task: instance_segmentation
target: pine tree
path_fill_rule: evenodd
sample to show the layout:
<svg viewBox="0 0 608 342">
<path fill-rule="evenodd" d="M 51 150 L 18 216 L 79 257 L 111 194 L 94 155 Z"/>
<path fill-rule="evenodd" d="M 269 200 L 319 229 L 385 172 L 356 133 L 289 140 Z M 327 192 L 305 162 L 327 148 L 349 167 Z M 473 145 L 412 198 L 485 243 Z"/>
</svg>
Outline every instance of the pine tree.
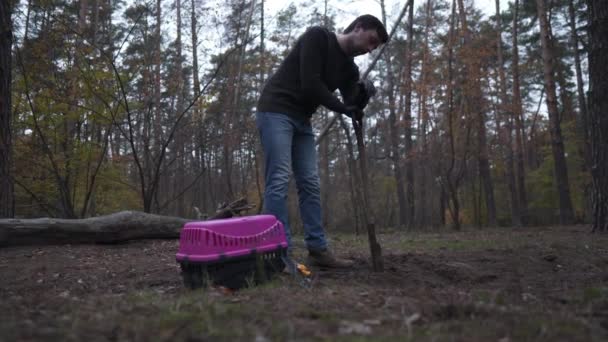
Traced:
<svg viewBox="0 0 608 342">
<path fill-rule="evenodd" d="M 2 75 L 0 81 L 0 218 L 6 217 L 10 218 L 14 216 L 15 212 L 14 187 L 13 175 L 11 171 L 12 165 L 12 104 L 11 100 L 12 66 L 12 44 L 13 40 L 12 23 L 12 16 L 14 3 L 12 0 L 4 1 L 0 5 L 0 75 Z"/>
</svg>

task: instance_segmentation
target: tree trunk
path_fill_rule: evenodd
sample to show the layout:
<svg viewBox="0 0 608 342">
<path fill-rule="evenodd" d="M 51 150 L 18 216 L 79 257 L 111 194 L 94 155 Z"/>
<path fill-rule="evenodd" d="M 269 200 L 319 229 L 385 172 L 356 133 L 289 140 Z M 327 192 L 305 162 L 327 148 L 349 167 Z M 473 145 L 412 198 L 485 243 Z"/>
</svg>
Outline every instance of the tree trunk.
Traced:
<svg viewBox="0 0 608 342">
<path fill-rule="evenodd" d="M 528 219 L 528 207 L 527 194 L 525 184 L 525 174 L 523 150 L 523 136 L 524 130 L 522 116 L 523 118 L 523 110 L 521 97 L 519 67 L 518 31 L 518 20 L 519 1 L 515 0 L 514 5 L 512 35 L 512 51 L 513 59 L 512 63 L 513 83 L 513 108 L 512 113 L 515 124 L 515 155 L 516 177 L 517 190 L 519 198 L 519 204 L 521 223 L 525 225 Z"/>
<path fill-rule="evenodd" d="M 260 93 L 264 85 L 265 81 L 265 70 L 266 66 L 265 51 L 265 16 L 264 12 L 265 6 L 265 1 L 261 0 L 260 7 L 260 65 L 260 84 L 259 88 Z"/>
<path fill-rule="evenodd" d="M 448 167 L 445 174 L 443 187 L 447 189 L 448 205 L 448 209 L 452 223 L 452 227 L 455 231 L 460 229 L 459 209 L 458 190 L 458 181 L 454 175 L 454 171 L 456 162 L 455 137 L 454 106 L 453 81 L 453 47 L 455 39 L 456 9 L 456 0 L 452 0 L 452 12 L 450 18 L 450 27 L 448 35 L 448 61 L 447 108 L 449 150 L 449 156 Z"/>
<path fill-rule="evenodd" d="M 585 168 L 590 166 L 589 138 L 588 121 L 588 115 L 587 102 L 585 97 L 584 88 L 579 50 L 579 39 L 576 30 L 576 21 L 574 5 L 574 0 L 570 0 L 568 4 L 569 10 L 571 41 L 575 64 L 577 91 L 578 103 L 580 115 L 580 119 L 577 120 L 578 126 L 578 130 L 583 142 L 582 144 L 583 154 L 585 162 Z"/>
<path fill-rule="evenodd" d="M 12 15 L 14 3 L 12 0 L 4 0 L 0 5 L 0 114 L 0 217 L 14 217 L 15 213 L 14 184 L 13 178 L 11 170 L 12 166 L 12 106 L 11 102 L 12 64 L 12 44 L 13 40 L 12 23 Z"/>
<path fill-rule="evenodd" d="M 164 216 L 132 211 L 123 211 L 114 214 L 84 219 L 59 219 L 49 218 L 27 219 L 0 219 L 0 246 L 38 244 L 99 243 L 116 243 L 139 239 L 159 239 L 178 238 L 183 225 L 191 220 L 178 217 Z M 214 215 L 207 220 L 229 218 L 253 208 L 245 198 L 241 198 L 217 210 Z"/>
<path fill-rule="evenodd" d="M 161 0 L 156 0 L 156 25 L 154 37 L 155 41 L 155 48 L 153 54 L 154 58 L 153 65 L 154 70 L 153 79 L 153 104 L 154 111 L 150 115 L 149 120 L 144 119 L 146 123 L 148 132 L 147 137 L 148 142 L 143 146 L 145 152 L 144 163 L 144 171 L 146 175 L 146 184 L 142 183 L 144 195 L 144 212 L 154 212 L 159 209 L 154 205 L 161 182 L 159 174 L 154 171 L 157 163 L 164 163 L 159 159 L 161 154 L 162 126 L 161 87 L 161 37 L 162 13 Z M 166 179 L 165 175 L 161 178 Z M 152 134 L 148 134 L 151 130 Z"/>
<path fill-rule="evenodd" d="M 159 153 L 160 147 L 162 114 L 161 103 L 161 52 L 162 54 L 161 46 L 162 38 L 161 34 L 162 14 L 161 0 L 156 0 L 156 26 L 155 39 L 154 64 L 154 98 L 155 108 L 153 145 L 155 153 Z"/>
<path fill-rule="evenodd" d="M 154 153 L 158 154 L 160 149 L 162 132 L 162 119 L 161 96 L 161 70 L 162 66 L 161 64 L 162 44 L 161 46 L 162 38 L 161 31 L 162 19 L 162 13 L 161 0 L 156 0 L 156 23 L 154 60 L 154 90 L 155 116 L 153 120 L 154 134 L 152 139 L 154 148 Z"/>
<path fill-rule="evenodd" d="M 200 86 L 199 72 L 198 61 L 198 29 L 197 22 L 196 5 L 195 0 L 191 0 L 191 28 L 190 32 L 191 34 L 192 56 L 192 70 L 194 97 L 198 97 L 201 91 Z M 201 110 L 201 101 L 199 97 L 196 102 L 194 109 L 194 117 L 198 120 L 200 120 Z"/>
<path fill-rule="evenodd" d="M 544 77 L 546 93 L 546 100 L 549 117 L 550 132 L 552 143 L 552 152 L 554 160 L 554 169 L 556 186 L 559 198 L 559 216 L 561 224 L 569 224 L 573 222 L 574 218 L 569 188 L 568 173 L 564 152 L 564 148 L 559 115 L 557 104 L 557 99 L 554 75 L 555 70 L 554 57 L 552 52 L 551 31 L 547 19 L 547 14 L 545 6 L 545 0 L 536 0 L 540 27 L 542 51 Z"/>
<path fill-rule="evenodd" d="M 424 228 L 428 223 L 427 189 L 429 189 L 429 178 L 430 160 L 428 157 L 428 141 L 427 136 L 428 112 L 428 101 L 429 85 L 428 85 L 430 69 L 429 64 L 430 53 L 429 40 L 431 33 L 432 0 L 427 0 L 425 7 L 425 22 L 423 51 L 420 76 L 419 97 L 418 132 L 417 141 L 419 141 L 417 150 L 419 151 L 417 159 L 419 167 L 419 186 L 418 211 L 416 215 L 417 219 L 417 225 Z"/>
<path fill-rule="evenodd" d="M 196 4 L 195 0 L 191 0 L 190 3 L 191 17 L 190 15 L 191 23 L 190 29 L 192 52 L 192 68 L 193 90 L 193 95 L 196 101 L 193 107 L 192 126 L 195 130 L 193 139 L 195 155 L 194 158 L 196 159 L 194 169 L 197 174 L 204 171 L 204 159 L 203 154 L 204 150 L 203 145 L 204 124 L 203 126 L 204 116 L 202 110 L 202 100 L 200 97 L 201 90 L 200 85 L 198 59 L 198 30 L 196 8 Z M 195 187 L 193 201 L 194 206 L 204 211 L 204 201 L 203 197 L 205 193 L 204 183 L 201 178 Z"/>
<path fill-rule="evenodd" d="M 396 183 L 396 192 L 398 200 L 399 212 L 399 226 L 404 228 L 407 224 L 407 211 L 405 195 L 403 174 L 401 166 L 401 160 L 399 150 L 398 132 L 397 119 L 395 105 L 395 91 L 394 93 L 395 84 L 392 67 L 390 47 L 387 47 L 385 55 L 388 103 L 389 109 L 389 154 L 392 162 L 395 181 Z M 384 24 L 387 25 L 385 4 L 383 0 L 381 0 L 381 10 Z"/>
<path fill-rule="evenodd" d="M 18 220 L 14 219 L 0 220 L 0 246 L 39 244 L 94 243 L 114 243 L 137 239 L 160 238 L 177 238 L 182 227 L 188 220 L 176 217 L 161 216 L 139 212 L 124 211 L 110 215 L 84 219 L 59 219 L 47 218 Z"/>
<path fill-rule="evenodd" d="M 483 106 L 482 92 L 480 86 L 479 74 L 481 70 L 479 58 L 474 56 L 471 41 L 471 36 L 468 27 L 466 15 L 466 10 L 464 6 L 463 0 L 458 0 L 462 31 L 464 38 L 464 44 L 463 48 L 467 51 L 468 58 L 465 58 L 465 71 L 464 75 L 465 81 L 464 85 L 465 101 L 467 101 L 467 109 L 474 111 L 477 123 L 478 163 L 480 181 L 483 185 L 488 220 L 488 224 L 492 226 L 496 226 L 496 210 L 494 197 L 493 184 L 490 171 L 487 148 L 487 144 L 486 129 L 485 125 L 486 121 Z"/>
<path fill-rule="evenodd" d="M 259 69 L 259 74 L 258 95 L 262 92 L 265 82 L 265 70 L 266 66 L 265 51 L 265 1 L 261 0 L 260 5 L 260 46 Z M 264 203 L 264 199 L 261 184 L 261 169 L 263 164 L 262 160 L 262 153 L 260 144 L 256 144 L 256 185 L 258 196 L 260 200 L 259 210 L 258 214 L 262 212 Z"/>
<path fill-rule="evenodd" d="M 559 119 L 560 123 L 565 122 L 565 123 L 572 122 L 576 119 L 574 111 L 574 105 L 571 97 L 568 91 L 568 87 L 566 77 L 564 74 L 565 70 L 570 67 L 559 63 L 559 60 L 555 60 L 556 64 L 554 64 L 556 85 L 559 86 L 559 98 L 561 102 L 561 111 L 559 111 Z"/>
<path fill-rule="evenodd" d="M 95 180 L 97 175 L 95 171 L 89 178 L 90 167 L 93 167 L 91 158 L 87 156 L 87 182 L 85 199 L 79 217 L 85 217 L 96 216 L 97 207 L 96 202 L 96 187 Z M 100 23 L 99 18 L 99 14 L 100 0 L 93 0 L 90 36 L 91 41 L 94 46 L 97 46 L 98 30 L 104 26 L 105 22 Z M 94 121 L 91 124 L 91 131 L 92 139 L 98 145 L 102 145 L 102 138 L 103 134 L 101 125 Z M 105 146 L 107 147 L 109 142 L 109 138 L 113 124 L 110 123 L 106 137 Z M 104 106 L 99 99 L 95 98 L 92 103 L 95 107 Z M 105 160 L 105 150 L 103 158 L 101 155 L 100 161 Z M 89 179 L 91 180 L 89 184 Z"/>
<path fill-rule="evenodd" d="M 444 186 L 441 186 L 440 190 L 439 203 L 439 225 L 441 226 L 445 226 L 446 222 L 445 218 L 446 210 L 447 203 L 448 201 L 446 193 L 446 190 Z"/>
<path fill-rule="evenodd" d="M 496 208 L 494 196 L 494 188 L 490 170 L 490 166 L 488 157 L 485 121 L 485 116 L 483 110 L 478 110 L 478 131 L 477 129 L 479 147 L 478 156 L 478 164 L 481 186 L 483 186 L 483 190 L 487 217 L 487 224 L 490 226 L 497 226 L 497 221 Z"/>
<path fill-rule="evenodd" d="M 513 155 L 513 118 L 508 109 L 509 103 L 506 90 L 507 86 L 504 68 L 504 59 L 502 49 L 502 31 L 500 15 L 500 0 L 496 0 L 497 39 L 497 47 L 498 67 L 500 94 L 500 104 L 498 116 L 504 118 L 505 126 L 501 128 L 497 128 L 499 132 L 499 145 L 502 146 L 503 153 L 503 157 L 505 161 L 505 177 L 509 192 L 510 205 L 512 222 L 513 226 L 520 226 L 522 222 L 515 180 L 515 173 Z"/>
<path fill-rule="evenodd" d="M 185 199 L 183 192 L 185 185 L 186 172 L 185 135 L 182 131 L 175 136 L 175 158 L 177 158 L 178 165 L 174 179 L 175 185 L 172 190 L 178 196 L 175 204 L 177 216 L 182 217 L 186 216 Z M 175 121 L 181 116 L 184 110 L 185 93 L 184 90 L 182 58 L 182 44 L 181 33 L 182 27 L 181 4 L 181 0 L 175 0 L 176 12 L 176 32 L 177 34 L 175 47 L 178 61 L 177 71 L 175 75 L 177 84 L 176 91 L 177 101 L 175 115 Z M 183 130 L 190 125 L 184 121 L 178 125 L 177 130 Z"/>
<path fill-rule="evenodd" d="M 407 45 L 405 73 L 405 109 L 404 114 L 405 132 L 405 149 L 406 197 L 406 207 L 407 224 L 409 228 L 413 227 L 415 220 L 414 214 L 415 210 L 414 185 L 414 173 L 413 152 L 412 129 L 412 78 L 413 42 L 413 4 L 408 11 L 408 23 L 407 34 L 408 40 Z"/>
<path fill-rule="evenodd" d="M 591 169 L 593 184 L 593 231 L 608 232 L 608 93 L 608 69 L 606 65 L 608 58 L 608 3 L 604 0 L 587 0 L 589 15 L 589 73 L 590 77 L 589 90 L 589 124 L 591 159 Z"/>
</svg>

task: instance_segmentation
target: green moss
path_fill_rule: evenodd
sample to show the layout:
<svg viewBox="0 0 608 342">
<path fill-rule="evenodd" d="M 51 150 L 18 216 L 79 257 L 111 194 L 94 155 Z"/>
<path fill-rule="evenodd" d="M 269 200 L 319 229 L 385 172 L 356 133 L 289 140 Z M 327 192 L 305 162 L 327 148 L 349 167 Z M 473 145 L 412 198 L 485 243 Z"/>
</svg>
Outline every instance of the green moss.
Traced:
<svg viewBox="0 0 608 342">
<path fill-rule="evenodd" d="M 608 288 L 604 287 L 588 287 L 583 290 L 583 303 L 588 304 L 595 301 L 608 297 Z"/>
</svg>

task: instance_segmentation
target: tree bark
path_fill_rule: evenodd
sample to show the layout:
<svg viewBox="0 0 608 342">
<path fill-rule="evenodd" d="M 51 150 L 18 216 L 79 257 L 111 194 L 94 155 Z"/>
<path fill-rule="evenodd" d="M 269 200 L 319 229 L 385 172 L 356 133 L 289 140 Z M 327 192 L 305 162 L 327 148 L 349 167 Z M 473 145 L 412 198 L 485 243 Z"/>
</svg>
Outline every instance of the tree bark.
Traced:
<svg viewBox="0 0 608 342">
<path fill-rule="evenodd" d="M 175 205 L 176 207 L 174 212 L 181 217 L 185 216 L 186 212 L 185 203 L 185 197 L 183 193 L 179 195 L 184 190 L 186 174 L 185 134 L 177 134 L 175 140 L 175 158 L 177 158 L 178 164 L 174 181 L 175 183 L 172 191 L 178 195 Z M 181 4 L 181 0 L 175 0 L 176 12 L 176 31 L 177 35 L 176 40 L 177 68 L 175 75 L 177 101 L 175 114 L 176 120 L 181 115 L 184 110 L 185 93 L 184 89 L 182 57 L 182 42 L 181 33 L 182 27 Z M 182 122 L 177 129 L 182 130 L 189 126 L 187 122 Z"/>
<path fill-rule="evenodd" d="M 482 184 L 485 197 L 486 211 L 489 226 L 496 226 L 496 210 L 493 186 L 489 165 L 487 146 L 486 128 L 485 125 L 486 121 L 481 88 L 480 89 L 479 74 L 481 69 L 479 57 L 474 56 L 471 41 L 471 35 L 468 29 L 466 14 L 466 10 L 464 6 L 463 0 L 458 0 L 462 31 L 464 38 L 464 47 L 469 58 L 465 58 L 465 70 L 464 77 L 465 81 L 464 85 L 465 101 L 467 101 L 467 108 L 475 113 L 477 127 L 478 159 L 478 166 L 480 181 Z"/>
<path fill-rule="evenodd" d="M 418 146 L 418 151 L 417 158 L 419 174 L 418 179 L 419 188 L 418 199 L 419 206 L 417 206 L 418 210 L 416 214 L 418 226 L 423 227 L 427 225 L 429 221 L 428 218 L 429 214 L 427 202 L 427 189 L 429 189 L 429 182 L 428 171 L 430 168 L 428 154 L 427 124 L 428 124 L 428 95 L 430 86 L 426 83 L 429 81 L 430 68 L 429 63 L 430 55 L 429 38 L 431 34 L 431 21 L 433 1 L 427 0 L 424 10 L 425 12 L 425 21 L 423 50 L 421 64 L 419 92 L 418 134 L 417 136 Z"/>
<path fill-rule="evenodd" d="M 83 219 L 61 219 L 49 218 L 27 219 L 0 219 L 0 247 L 16 245 L 86 243 L 117 243 L 140 239 L 171 239 L 178 238 L 183 225 L 193 220 L 178 217 L 164 216 L 134 211 L 124 211 L 108 215 Z M 230 218 L 252 208 L 245 198 L 241 198 L 222 207 L 212 216 L 206 220 Z"/>
<path fill-rule="evenodd" d="M 203 126 L 204 117 L 202 109 L 202 98 L 197 98 L 196 102 L 193 107 L 193 123 L 192 125 L 195 130 L 194 134 L 194 159 L 195 157 L 194 168 L 196 174 L 203 172 L 204 166 L 204 159 L 203 155 L 204 151 L 203 145 L 204 137 L 204 124 Z M 193 95 L 196 99 L 201 92 L 199 75 L 198 56 L 198 31 L 196 5 L 195 0 L 190 0 L 191 9 L 190 7 L 190 29 L 192 52 L 192 63 Z M 204 197 L 205 192 L 204 183 L 202 180 L 197 183 L 194 192 L 193 204 L 199 208 L 204 208 Z"/>
<path fill-rule="evenodd" d="M 153 125 L 152 148 L 151 159 L 148 167 L 154 171 L 156 164 L 163 165 L 163 159 L 161 149 L 163 135 L 162 131 L 163 111 L 161 105 L 161 87 L 162 83 L 161 79 L 162 59 L 161 61 L 162 49 L 162 32 L 161 28 L 162 22 L 162 11 L 161 0 L 156 0 L 156 21 L 154 61 L 154 112 Z M 159 190 L 168 180 L 166 175 L 162 175 L 152 172 L 149 182 L 150 186 L 155 191 L 149 191 L 147 201 L 147 212 L 158 212 L 157 202 Z"/>
<path fill-rule="evenodd" d="M 574 221 L 574 217 L 570 194 L 567 165 L 564 153 L 564 148 L 559 115 L 557 104 L 557 99 L 554 75 L 555 70 L 554 57 L 552 50 L 551 33 L 551 29 L 547 20 L 547 14 L 545 6 L 545 0 L 536 0 L 540 27 L 543 62 L 544 79 L 545 83 L 547 108 L 549 113 L 549 118 L 550 132 L 552 143 L 552 152 L 554 160 L 554 177 L 559 198 L 559 218 L 561 224 L 569 224 Z"/>
<path fill-rule="evenodd" d="M 481 185 L 483 186 L 484 199 L 486 206 L 487 224 L 491 226 L 497 226 L 497 221 L 496 208 L 494 196 L 494 188 L 490 170 L 490 165 L 488 157 L 488 153 L 486 131 L 486 121 L 484 111 L 478 109 L 478 130 L 477 128 L 479 150 L 478 151 L 478 165 Z"/>
<path fill-rule="evenodd" d="M 589 90 L 589 124 L 591 159 L 591 169 L 593 184 L 593 231 L 608 232 L 608 93 L 608 69 L 605 64 L 608 59 L 608 3 L 604 0 L 587 0 L 589 19 L 589 27 L 589 73 L 590 77 Z"/>
<path fill-rule="evenodd" d="M 57 219 L 51 218 L 29 219 L 8 219 L 0 220 L 0 246 L 39 244 L 93 243 L 114 243 L 137 239 L 160 238 L 177 238 L 182 227 L 189 220 L 181 218 L 154 215 L 141 212 L 124 211 L 110 215 L 84 219 Z"/>
<path fill-rule="evenodd" d="M 197 22 L 196 5 L 195 0 L 190 0 L 191 8 L 191 24 L 190 31 L 191 35 L 192 55 L 192 71 L 194 96 L 196 97 L 201 93 L 200 84 L 199 74 L 198 59 L 198 29 Z M 202 118 L 200 118 L 201 112 L 201 100 L 199 99 L 196 103 L 194 107 L 194 117 L 198 120 Z"/>
<path fill-rule="evenodd" d="M 513 83 L 513 102 L 512 119 L 515 123 L 515 159 L 517 192 L 518 192 L 521 223 L 525 225 L 528 219 L 528 205 L 527 194 L 525 184 L 525 174 L 523 150 L 523 137 L 524 133 L 523 120 L 523 110 L 521 96 L 519 65 L 518 30 L 519 20 L 518 16 L 519 6 L 519 1 L 515 0 L 514 4 L 512 34 L 512 51 L 513 59 L 512 63 Z"/>
<path fill-rule="evenodd" d="M 161 126 L 162 119 L 161 96 L 161 56 L 162 52 L 161 48 L 162 38 L 161 32 L 162 18 L 162 13 L 161 0 L 156 0 L 156 14 L 155 41 L 154 64 L 154 100 L 155 106 L 154 129 L 153 145 L 156 153 L 160 150 L 160 143 L 162 127 Z"/>
<path fill-rule="evenodd" d="M 391 60 L 391 51 L 389 46 L 385 54 L 386 69 L 387 89 L 389 113 L 389 144 L 390 158 L 392 162 L 395 181 L 396 183 L 396 192 L 398 201 L 399 213 L 399 225 L 404 228 L 407 224 L 407 213 L 403 174 L 401 166 L 401 160 L 399 150 L 398 131 L 397 118 L 395 104 L 395 82 L 393 74 L 393 68 Z M 384 24 L 387 25 L 385 4 L 383 0 L 381 0 L 381 10 Z"/>
<path fill-rule="evenodd" d="M 450 18 L 450 27 L 448 35 L 448 61 L 447 108 L 448 128 L 447 126 L 449 145 L 449 154 L 448 167 L 445 173 L 443 188 L 447 188 L 448 205 L 448 209 L 452 223 L 453 230 L 460 230 L 459 206 L 458 193 L 458 179 L 454 174 L 456 162 L 455 137 L 454 103 L 453 84 L 453 48 L 455 39 L 456 11 L 456 0 L 452 0 L 452 10 Z"/>
<path fill-rule="evenodd" d="M 408 39 L 406 52 L 405 80 L 405 109 L 404 113 L 405 135 L 405 155 L 406 191 L 406 212 L 408 229 L 413 227 L 415 220 L 414 175 L 413 152 L 412 129 L 412 78 L 413 42 L 413 5 L 408 8 L 408 22 L 407 35 Z"/>
<path fill-rule="evenodd" d="M 12 15 L 14 3 L 12 0 L 4 0 L 0 5 L 0 114 L 0 217 L 13 217 L 15 213 L 14 184 L 13 178 L 11 170 L 12 166 L 12 111 L 11 94 L 12 72 L 12 44 L 13 40 L 12 25 Z"/>
<path fill-rule="evenodd" d="M 575 0 L 570 0 L 568 4 L 571 41 L 575 64 L 577 91 L 578 103 L 580 114 L 580 119 L 577 120 L 579 133 L 583 141 L 582 146 L 585 163 L 585 167 L 589 167 L 590 159 L 589 143 L 588 116 L 587 101 L 585 97 L 581 63 L 579 51 L 579 40 L 577 32 L 575 11 L 573 2 Z"/>
<path fill-rule="evenodd" d="M 260 84 L 259 89 L 261 92 L 263 85 L 264 87 L 265 79 L 266 60 L 265 57 L 265 16 L 264 12 L 265 6 L 265 1 L 261 0 L 260 7 L 260 65 Z"/>
<path fill-rule="evenodd" d="M 522 222 L 515 179 L 514 159 L 513 150 L 513 118 L 508 109 L 509 101 L 507 95 L 507 86 L 504 68 L 504 60 L 502 48 L 502 28 L 500 16 L 500 0 L 496 0 L 497 41 L 498 73 L 499 74 L 500 98 L 499 117 L 504 118 L 505 126 L 498 129 L 499 133 L 499 143 L 503 151 L 503 157 L 505 161 L 505 176 L 509 191 L 510 204 L 512 223 L 515 226 L 520 226 Z"/>
</svg>

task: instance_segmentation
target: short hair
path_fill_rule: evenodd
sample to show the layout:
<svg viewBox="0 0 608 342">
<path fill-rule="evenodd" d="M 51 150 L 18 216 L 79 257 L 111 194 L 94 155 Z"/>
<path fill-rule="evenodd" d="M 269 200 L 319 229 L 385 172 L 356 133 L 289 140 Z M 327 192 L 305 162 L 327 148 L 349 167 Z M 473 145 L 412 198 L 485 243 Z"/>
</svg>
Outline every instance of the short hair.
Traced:
<svg viewBox="0 0 608 342">
<path fill-rule="evenodd" d="M 377 32 L 380 39 L 382 43 L 388 42 L 389 37 L 385 27 L 379 19 L 374 16 L 369 14 L 358 16 L 344 31 L 345 34 L 350 32 L 354 30 L 357 25 L 360 25 L 364 30 L 375 29 Z"/>
</svg>

